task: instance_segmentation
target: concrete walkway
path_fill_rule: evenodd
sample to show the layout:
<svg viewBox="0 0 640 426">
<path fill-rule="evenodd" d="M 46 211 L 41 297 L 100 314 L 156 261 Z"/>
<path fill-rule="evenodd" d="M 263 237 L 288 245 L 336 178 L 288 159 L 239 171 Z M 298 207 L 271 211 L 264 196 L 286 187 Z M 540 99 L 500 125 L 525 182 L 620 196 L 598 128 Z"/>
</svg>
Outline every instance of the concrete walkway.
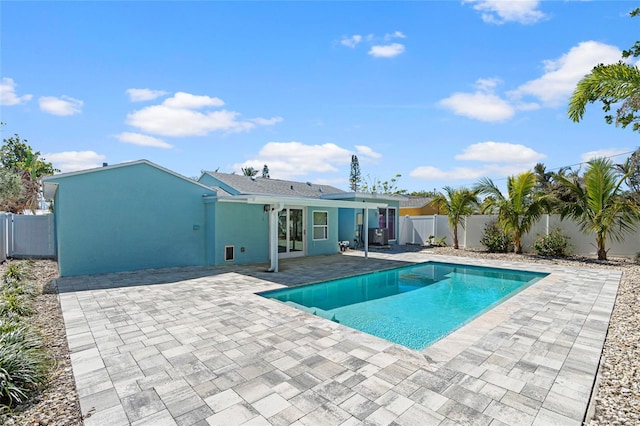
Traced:
<svg viewBox="0 0 640 426">
<path fill-rule="evenodd" d="M 437 425 L 463 424 L 484 425 L 580 425 L 585 416 L 620 278 L 621 272 L 437 256 L 421 253 L 373 254 L 366 260 L 358 253 L 281 261 L 281 273 L 265 273 L 265 265 L 157 270 L 58 279 L 58 285 L 77 388 L 86 425 L 211 425 L 234 424 L 259 425 L 341 425 L 360 424 Z M 257 296 L 256 292 L 430 260 L 542 271 L 552 274 L 423 351 L 414 351 L 303 312 L 280 303 Z"/>
</svg>

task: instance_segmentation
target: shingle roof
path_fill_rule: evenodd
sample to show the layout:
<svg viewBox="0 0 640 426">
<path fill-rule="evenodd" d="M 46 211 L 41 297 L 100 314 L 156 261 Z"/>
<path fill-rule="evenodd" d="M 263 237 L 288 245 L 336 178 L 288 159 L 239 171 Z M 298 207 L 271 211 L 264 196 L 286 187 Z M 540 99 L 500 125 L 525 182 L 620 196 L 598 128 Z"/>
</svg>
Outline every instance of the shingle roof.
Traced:
<svg viewBox="0 0 640 426">
<path fill-rule="evenodd" d="M 406 199 L 400 201 L 400 208 L 418 208 L 423 207 L 427 205 L 433 201 L 433 198 L 427 197 L 420 197 L 410 196 Z"/>
<path fill-rule="evenodd" d="M 323 185 L 313 184 L 309 182 L 299 182 L 259 177 L 260 176 L 250 177 L 242 175 L 214 172 L 205 172 L 212 176 L 243 194 L 280 195 L 306 197 L 313 197 L 317 198 L 329 194 L 344 193 L 345 191 L 339 189 L 328 185 Z"/>
</svg>

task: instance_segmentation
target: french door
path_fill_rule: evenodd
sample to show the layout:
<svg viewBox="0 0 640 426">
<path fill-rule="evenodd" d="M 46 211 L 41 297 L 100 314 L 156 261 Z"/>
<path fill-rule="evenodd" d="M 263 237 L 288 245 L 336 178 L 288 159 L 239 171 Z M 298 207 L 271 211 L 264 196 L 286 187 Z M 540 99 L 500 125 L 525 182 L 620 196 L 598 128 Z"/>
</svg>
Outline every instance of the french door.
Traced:
<svg viewBox="0 0 640 426">
<path fill-rule="evenodd" d="M 304 208 L 288 207 L 279 212 L 278 225 L 278 252 L 280 258 L 303 256 L 305 255 L 305 236 L 306 234 L 304 226 L 305 222 L 305 212 Z"/>
</svg>

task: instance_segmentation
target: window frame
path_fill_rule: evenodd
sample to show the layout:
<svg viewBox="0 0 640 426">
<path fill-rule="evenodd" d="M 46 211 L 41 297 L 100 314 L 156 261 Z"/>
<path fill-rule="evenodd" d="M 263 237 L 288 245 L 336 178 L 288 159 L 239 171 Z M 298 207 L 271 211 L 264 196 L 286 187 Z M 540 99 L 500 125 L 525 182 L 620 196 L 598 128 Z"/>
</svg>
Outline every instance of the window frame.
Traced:
<svg viewBox="0 0 640 426">
<path fill-rule="evenodd" d="M 329 226 L 329 212 L 324 210 L 313 210 L 312 213 L 312 241 L 325 241 L 329 239 L 329 232 L 328 234 Z M 323 213 L 325 218 L 326 223 L 322 224 L 316 224 L 316 213 Z M 324 238 L 316 238 L 316 229 L 324 229 Z"/>
</svg>

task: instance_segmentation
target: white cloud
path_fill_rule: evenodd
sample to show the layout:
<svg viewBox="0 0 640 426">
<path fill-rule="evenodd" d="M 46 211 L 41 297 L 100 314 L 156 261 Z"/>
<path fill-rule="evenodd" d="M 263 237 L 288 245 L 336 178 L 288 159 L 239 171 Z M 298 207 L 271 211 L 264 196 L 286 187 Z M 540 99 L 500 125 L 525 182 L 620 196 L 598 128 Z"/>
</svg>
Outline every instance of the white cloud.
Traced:
<svg viewBox="0 0 640 426">
<path fill-rule="evenodd" d="M 145 135 L 138 133 L 124 132 L 114 136 L 119 140 L 119 141 L 136 145 L 143 146 L 155 147 L 159 148 L 168 149 L 173 148 L 173 146 L 162 140 L 151 136 Z"/>
<path fill-rule="evenodd" d="M 146 107 L 128 114 L 126 123 L 146 133 L 157 135 L 178 137 L 189 136 L 203 136 L 215 131 L 237 132 L 250 130 L 257 125 L 272 125 L 282 121 L 282 117 L 264 118 L 259 117 L 245 120 L 239 120 L 240 113 L 234 111 L 222 110 L 212 111 L 208 110 L 199 111 L 206 107 L 218 107 L 225 104 L 221 99 L 178 92 L 172 97 L 165 100 L 160 104 Z"/>
<path fill-rule="evenodd" d="M 134 102 L 147 101 L 152 100 L 167 94 L 167 92 L 159 90 L 146 89 L 138 89 L 130 88 L 132 89 L 127 89 L 126 93 L 129 95 L 130 101 Z"/>
<path fill-rule="evenodd" d="M 64 116 L 73 115 L 81 113 L 81 109 L 83 104 L 83 101 L 67 96 L 56 97 L 44 96 L 39 98 L 38 102 L 41 110 L 44 112 L 55 115 Z"/>
<path fill-rule="evenodd" d="M 512 105 L 495 94 L 481 92 L 479 91 L 474 93 L 455 93 L 449 97 L 440 101 L 439 105 L 448 109 L 457 115 L 488 122 L 497 122 L 509 119 L 515 114 L 515 109 Z"/>
<path fill-rule="evenodd" d="M 462 154 L 459 154 L 454 157 L 457 160 L 466 160 L 486 162 L 521 163 L 534 163 L 545 158 L 547 156 L 537 152 L 530 148 L 520 144 L 516 144 L 488 141 L 469 145 Z"/>
<path fill-rule="evenodd" d="M 621 57 L 621 52 L 617 47 L 594 41 L 585 41 L 572 48 L 558 59 L 543 61 L 545 74 L 541 77 L 526 83 L 509 93 L 515 100 L 527 95 L 537 98 L 546 106 L 555 107 L 565 105 L 580 79 L 591 71 L 598 63 L 616 63 Z"/>
<path fill-rule="evenodd" d="M 462 153 L 455 156 L 456 160 L 480 162 L 480 164 L 472 166 L 462 166 L 447 170 L 432 166 L 420 166 L 410 172 L 410 176 L 418 179 L 451 180 L 473 180 L 489 176 L 504 177 L 518 174 L 532 169 L 536 162 L 547 156 L 537 152 L 523 145 L 497 142 L 483 142 L 470 145 Z"/>
<path fill-rule="evenodd" d="M 405 46 L 401 44 L 397 43 L 392 43 L 388 45 L 375 45 L 370 48 L 368 54 L 372 56 L 377 57 L 389 58 L 394 57 L 404 52 Z"/>
<path fill-rule="evenodd" d="M 566 106 L 568 99 L 573 92 L 579 80 L 592 70 L 594 66 L 600 63 L 615 63 L 621 56 L 621 52 L 617 47 L 594 41 L 586 41 L 578 44 L 557 59 L 543 61 L 544 73 L 541 77 L 527 82 L 521 85 L 516 89 L 509 92 L 503 97 L 494 93 L 501 80 L 494 78 L 476 80 L 476 91 L 472 93 L 457 92 L 447 98 L 440 101 L 439 105 L 452 111 L 456 114 L 484 121 L 502 121 L 512 118 L 516 111 L 528 111 L 538 109 L 542 106 L 551 108 Z M 533 97 L 534 101 L 523 100 L 527 97 Z"/>
<path fill-rule="evenodd" d="M 378 153 L 374 151 L 370 147 L 362 145 L 355 145 L 356 150 L 359 155 L 373 159 L 378 159 L 382 157 L 382 154 Z"/>
<path fill-rule="evenodd" d="M 500 178 L 519 174 L 532 169 L 526 165 L 510 164 L 492 164 L 479 167 L 458 167 L 449 170 L 445 170 L 431 166 L 424 166 L 418 167 L 410 172 L 410 176 L 417 179 L 432 180 L 438 180 L 467 181 L 479 179 L 483 177 L 491 177 Z"/>
<path fill-rule="evenodd" d="M 476 81 L 476 91 L 472 93 L 459 92 L 439 101 L 439 105 L 452 111 L 454 114 L 488 122 L 497 122 L 509 119 L 515 114 L 516 108 L 511 104 L 493 93 L 494 90 L 502 80 L 495 78 L 481 78 Z"/>
<path fill-rule="evenodd" d="M 406 38 L 406 35 L 399 31 L 394 31 L 396 32 L 392 33 L 385 34 L 384 38 L 387 42 L 388 41 L 394 38 Z"/>
<path fill-rule="evenodd" d="M 538 10 L 540 4 L 540 0 L 513 0 L 509 1 L 503 0 L 463 0 L 462 3 L 472 3 L 474 9 L 480 12 L 484 22 L 495 24 L 502 24 L 506 22 L 517 22 L 523 24 L 533 24 L 547 17 L 542 11 Z"/>
<path fill-rule="evenodd" d="M 271 178 L 282 179 L 290 179 L 312 173 L 338 172 L 337 166 L 349 164 L 351 160 L 351 152 L 332 143 L 327 143 L 320 145 L 307 145 L 295 142 L 269 142 L 259 152 L 256 159 L 249 160 L 241 164 L 233 164 L 234 170 L 239 170 L 243 167 L 253 167 L 260 171 L 265 163 L 269 166 Z"/>
<path fill-rule="evenodd" d="M 43 158 L 52 163 L 54 167 L 60 169 L 63 173 L 100 167 L 106 158 L 106 156 L 98 154 L 93 151 L 69 151 L 65 152 L 43 154 Z"/>
<path fill-rule="evenodd" d="M 350 37 L 343 37 L 343 39 L 339 42 L 343 45 L 351 48 L 355 48 L 362 40 L 362 36 L 357 34 Z"/>
<path fill-rule="evenodd" d="M 404 44 L 396 43 L 388 43 L 392 40 L 398 38 L 402 39 L 406 38 L 406 35 L 400 31 L 395 31 L 392 33 L 388 33 L 381 37 L 377 37 L 373 34 L 370 34 L 365 37 L 358 34 L 348 37 L 346 36 L 341 39 L 340 43 L 345 46 L 350 48 L 354 48 L 364 40 L 370 46 L 368 54 L 374 57 L 387 58 L 391 58 L 399 55 L 403 53 L 405 49 Z"/>
<path fill-rule="evenodd" d="M 32 99 L 32 95 L 30 94 L 19 96 L 16 93 L 16 89 L 17 85 L 12 78 L 4 77 L 0 83 L 0 105 L 10 106 L 25 103 Z"/>
<path fill-rule="evenodd" d="M 269 119 L 261 118 L 257 118 L 247 120 L 250 121 L 256 124 L 264 126 L 268 126 L 273 125 L 279 123 L 283 121 L 283 117 L 274 117 Z"/>
<path fill-rule="evenodd" d="M 200 95 L 194 95 L 183 92 L 177 92 L 173 97 L 166 99 L 163 103 L 163 105 L 171 108 L 197 109 L 209 106 L 214 107 L 219 107 L 224 105 L 224 101 L 216 97 L 212 98 L 208 96 Z"/>
<path fill-rule="evenodd" d="M 590 151 L 582 154 L 580 158 L 580 162 L 587 162 L 594 159 L 599 158 L 606 158 L 620 156 L 624 154 L 629 155 L 629 149 L 608 148 L 610 149 L 603 149 L 594 151 Z"/>
</svg>

